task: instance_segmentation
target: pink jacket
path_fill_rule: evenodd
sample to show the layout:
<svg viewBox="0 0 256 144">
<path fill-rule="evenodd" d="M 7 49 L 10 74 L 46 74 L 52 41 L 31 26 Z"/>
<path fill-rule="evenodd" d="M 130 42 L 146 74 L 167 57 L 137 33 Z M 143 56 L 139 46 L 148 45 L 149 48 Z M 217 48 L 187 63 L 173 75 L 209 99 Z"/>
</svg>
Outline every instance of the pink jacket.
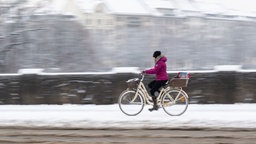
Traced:
<svg viewBox="0 0 256 144">
<path fill-rule="evenodd" d="M 168 75 L 166 69 L 167 71 L 166 64 L 167 58 L 164 56 L 162 56 L 155 64 L 154 68 L 146 70 L 146 72 L 145 70 L 146 74 L 155 74 L 155 79 L 158 80 L 168 80 Z"/>
</svg>

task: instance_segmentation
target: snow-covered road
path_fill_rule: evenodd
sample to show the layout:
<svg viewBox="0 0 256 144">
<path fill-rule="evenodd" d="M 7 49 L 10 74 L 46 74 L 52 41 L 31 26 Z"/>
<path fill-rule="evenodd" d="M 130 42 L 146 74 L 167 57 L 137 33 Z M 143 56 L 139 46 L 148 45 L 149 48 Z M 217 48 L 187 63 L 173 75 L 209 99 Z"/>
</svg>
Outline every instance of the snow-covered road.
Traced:
<svg viewBox="0 0 256 144">
<path fill-rule="evenodd" d="M 206 105 L 190 104 L 187 111 L 181 116 L 176 117 L 167 115 L 161 108 L 159 111 L 150 112 L 147 110 L 150 106 L 146 106 L 140 114 L 136 116 L 127 116 L 121 112 L 117 104 L 111 105 L 72 105 L 66 104 L 68 105 L 1 105 L 0 108 L 1 113 L 0 122 L 0 126 L 33 126 L 43 127 L 88 128 L 154 128 L 181 128 L 198 127 L 205 128 L 203 127 L 218 128 L 256 128 L 256 104 L 242 104 L 222 105 L 218 104 L 212 105 Z"/>
</svg>

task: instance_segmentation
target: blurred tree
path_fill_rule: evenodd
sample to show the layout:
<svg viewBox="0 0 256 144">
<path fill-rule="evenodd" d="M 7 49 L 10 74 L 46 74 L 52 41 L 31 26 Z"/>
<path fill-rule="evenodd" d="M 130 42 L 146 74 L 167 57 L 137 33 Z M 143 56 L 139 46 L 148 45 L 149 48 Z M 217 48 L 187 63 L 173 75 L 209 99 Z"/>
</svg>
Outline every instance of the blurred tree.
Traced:
<svg viewBox="0 0 256 144">
<path fill-rule="evenodd" d="M 50 14 L 44 13 L 40 15 L 35 14 L 34 11 L 46 5 L 48 3 L 39 3 L 33 7 L 27 7 L 26 2 L 28 0 L 16 0 L 12 1 L 0 2 L 1 11 L 0 26 L 0 72 L 16 72 L 22 68 L 42 68 L 49 70 L 53 68 L 62 71 L 92 71 L 96 70 L 100 63 L 94 56 L 94 51 L 90 43 L 90 38 L 87 31 L 80 24 L 75 21 L 73 16 L 69 15 L 55 14 Z"/>
</svg>

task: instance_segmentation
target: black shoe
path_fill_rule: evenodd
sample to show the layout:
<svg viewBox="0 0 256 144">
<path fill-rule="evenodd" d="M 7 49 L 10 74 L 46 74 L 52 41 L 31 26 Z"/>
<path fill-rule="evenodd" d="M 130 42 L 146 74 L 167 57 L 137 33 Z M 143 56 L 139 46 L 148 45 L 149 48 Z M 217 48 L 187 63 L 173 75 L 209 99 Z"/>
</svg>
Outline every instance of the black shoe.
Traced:
<svg viewBox="0 0 256 144">
<path fill-rule="evenodd" d="M 153 106 L 153 108 L 150 108 L 149 110 L 151 113 L 154 109 L 155 110 L 157 111 L 159 107 L 157 106 Z"/>
</svg>

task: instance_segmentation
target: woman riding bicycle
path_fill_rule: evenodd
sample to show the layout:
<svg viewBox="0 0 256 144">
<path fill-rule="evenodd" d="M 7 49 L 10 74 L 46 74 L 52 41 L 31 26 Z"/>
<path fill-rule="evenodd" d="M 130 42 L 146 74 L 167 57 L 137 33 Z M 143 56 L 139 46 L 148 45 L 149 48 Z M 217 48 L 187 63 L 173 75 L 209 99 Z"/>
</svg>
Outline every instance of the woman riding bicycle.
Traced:
<svg viewBox="0 0 256 144">
<path fill-rule="evenodd" d="M 152 108 L 149 109 L 149 111 L 158 110 L 159 106 L 157 104 L 157 97 L 159 93 L 159 88 L 160 88 L 165 85 L 168 80 L 168 77 L 166 64 L 167 58 L 161 54 L 161 51 L 155 51 L 153 54 L 153 59 L 154 57 L 155 64 L 154 68 L 149 69 L 142 72 L 142 73 L 151 74 L 155 74 L 155 80 L 151 81 L 148 85 L 148 86 L 151 90 L 150 91 L 151 97 L 152 95 L 153 104 L 154 104 Z"/>
</svg>

